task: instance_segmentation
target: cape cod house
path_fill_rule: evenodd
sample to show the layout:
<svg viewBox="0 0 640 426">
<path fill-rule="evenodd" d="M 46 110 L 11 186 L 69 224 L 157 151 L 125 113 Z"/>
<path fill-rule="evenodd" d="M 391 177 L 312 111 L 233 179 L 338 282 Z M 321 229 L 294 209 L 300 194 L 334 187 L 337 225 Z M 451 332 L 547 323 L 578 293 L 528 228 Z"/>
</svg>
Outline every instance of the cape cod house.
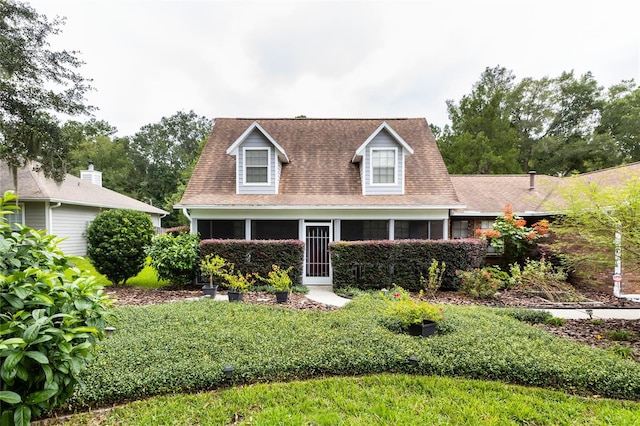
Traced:
<svg viewBox="0 0 640 426">
<path fill-rule="evenodd" d="M 0 189 L 3 193 L 8 190 L 14 191 L 18 196 L 19 210 L 8 218 L 11 223 L 18 223 L 39 230 L 45 230 L 47 234 L 55 235 L 63 239 L 58 246 L 68 255 L 86 256 L 87 244 L 84 234 L 88 226 L 100 211 L 107 209 L 130 209 L 148 213 L 155 228 L 160 229 L 160 219 L 168 214 L 168 212 L 113 191 L 102 186 L 101 172 L 94 170 L 92 166 L 81 172 L 81 177 L 66 175 L 65 180 L 59 183 L 45 177 L 38 164 L 33 162 L 18 170 L 17 179 L 18 187 L 14 186 L 14 177 L 6 163 L 0 163 Z"/>
<path fill-rule="evenodd" d="M 200 233 L 201 238 L 244 239 L 300 239 L 306 243 L 303 284 L 330 284 L 332 275 L 327 246 L 332 241 L 346 240 L 405 239 L 448 239 L 450 210 L 465 208 L 458 198 L 426 119 L 242 119 L 218 118 L 215 123 L 180 203 L 176 205 L 190 221 L 191 231 Z"/>
</svg>

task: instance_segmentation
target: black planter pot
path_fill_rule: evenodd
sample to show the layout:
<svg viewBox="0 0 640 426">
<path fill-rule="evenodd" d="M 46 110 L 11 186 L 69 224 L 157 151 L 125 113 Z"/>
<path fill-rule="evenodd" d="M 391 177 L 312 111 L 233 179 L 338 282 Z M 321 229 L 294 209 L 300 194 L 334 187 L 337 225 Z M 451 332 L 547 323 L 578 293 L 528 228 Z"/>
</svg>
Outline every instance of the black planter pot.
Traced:
<svg viewBox="0 0 640 426">
<path fill-rule="evenodd" d="M 275 294 L 277 303 L 284 303 L 288 301 L 289 293 L 288 291 L 276 291 Z"/>
<path fill-rule="evenodd" d="M 227 295 L 228 293 L 228 298 L 229 302 L 236 302 L 243 301 L 243 294 L 245 294 L 237 291 L 229 290 L 228 289 Z"/>
<path fill-rule="evenodd" d="M 204 295 L 206 296 L 210 296 L 211 298 L 215 298 L 217 293 L 218 285 L 215 285 L 211 287 L 209 286 L 202 286 L 202 290 Z"/>
<path fill-rule="evenodd" d="M 409 325 L 408 330 L 409 334 L 415 336 L 428 337 L 434 334 L 436 330 L 437 323 L 435 321 L 427 320 L 423 320 L 422 324 L 413 324 Z"/>
</svg>

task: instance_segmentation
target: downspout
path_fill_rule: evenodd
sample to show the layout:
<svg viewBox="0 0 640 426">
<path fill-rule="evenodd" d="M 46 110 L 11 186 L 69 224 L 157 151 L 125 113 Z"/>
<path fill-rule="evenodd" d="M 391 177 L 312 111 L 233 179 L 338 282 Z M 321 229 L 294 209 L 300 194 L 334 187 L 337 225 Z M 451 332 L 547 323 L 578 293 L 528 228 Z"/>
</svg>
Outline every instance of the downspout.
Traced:
<svg viewBox="0 0 640 426">
<path fill-rule="evenodd" d="M 49 209 L 48 210 L 46 227 L 47 229 L 47 233 L 50 235 L 55 235 L 53 231 L 53 217 L 52 210 L 57 208 L 61 206 L 61 202 L 58 202 L 53 205 L 49 205 Z"/>
<path fill-rule="evenodd" d="M 186 207 L 183 207 L 182 210 L 182 214 L 188 219 L 190 228 L 190 232 L 193 233 L 193 226 L 192 217 L 190 216 Z"/>
</svg>

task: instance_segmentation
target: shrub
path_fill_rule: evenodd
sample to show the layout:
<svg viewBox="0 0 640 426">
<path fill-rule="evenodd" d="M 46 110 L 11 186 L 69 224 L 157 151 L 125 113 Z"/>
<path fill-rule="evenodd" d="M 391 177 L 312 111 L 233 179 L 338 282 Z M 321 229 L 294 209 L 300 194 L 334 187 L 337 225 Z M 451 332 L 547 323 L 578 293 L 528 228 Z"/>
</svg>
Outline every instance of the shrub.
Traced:
<svg viewBox="0 0 640 426">
<path fill-rule="evenodd" d="M 0 425 L 27 425 L 32 417 L 47 412 L 64 401 L 71 395 L 79 375 L 91 358 L 91 350 L 103 336 L 108 300 L 94 278 L 72 267 L 56 244 L 57 238 L 19 225 L 17 230 L 13 232 L 4 217 L 13 206 L 6 205 L 17 197 L 8 191 L 0 200 L 0 358 L 2 362 L 0 369 L 0 405 L 2 409 Z"/>
<path fill-rule="evenodd" d="M 545 320 L 545 324 L 547 324 L 555 326 L 563 326 L 566 322 L 567 321 L 563 318 L 557 317 L 550 317 Z"/>
<path fill-rule="evenodd" d="M 227 272 L 227 263 L 225 259 L 218 255 L 207 254 L 200 262 L 200 272 L 202 276 L 209 279 L 209 286 L 213 286 L 216 278 L 224 278 L 224 276 Z"/>
<path fill-rule="evenodd" d="M 536 260 L 527 259 L 523 267 L 515 263 L 511 268 L 511 287 L 518 290 L 524 290 L 538 293 L 540 296 L 553 301 L 571 301 L 580 300 L 581 296 L 575 290 L 571 285 L 566 282 L 567 275 L 562 268 L 554 268 L 551 262 L 544 259 Z"/>
<path fill-rule="evenodd" d="M 460 278 L 460 286 L 459 291 L 466 294 L 473 299 L 487 299 L 495 297 L 496 293 L 503 285 L 502 280 L 496 276 L 492 268 L 477 268 L 469 271 L 459 271 L 458 274 Z"/>
<path fill-rule="evenodd" d="M 272 264 L 293 266 L 289 275 L 295 285 L 301 284 L 303 270 L 304 248 L 304 243 L 299 240 L 232 240 L 210 239 L 201 241 L 201 255 L 216 254 L 222 257 L 228 262 L 234 264 L 237 269 L 244 271 L 251 271 L 265 277 L 272 268 Z"/>
<path fill-rule="evenodd" d="M 419 291 L 421 287 L 420 276 L 428 276 L 428 271 L 434 259 L 441 262 L 446 263 L 447 267 L 442 274 L 442 289 L 458 289 L 458 280 L 455 270 L 467 270 L 483 265 L 486 252 L 486 242 L 476 239 L 460 239 L 458 240 L 422 240 L 342 241 L 330 243 L 330 252 L 333 269 L 333 288 L 348 287 L 357 287 L 364 290 L 379 290 L 397 283 L 402 283 L 402 287 L 411 291 Z"/>
<path fill-rule="evenodd" d="M 294 268 L 291 266 L 286 269 L 282 269 L 277 265 L 272 265 L 272 270 L 269 272 L 267 277 L 265 278 L 257 274 L 255 276 L 260 280 L 267 283 L 271 286 L 277 291 L 290 291 L 292 287 L 292 282 L 288 274 Z"/>
<path fill-rule="evenodd" d="M 196 275 L 199 268 L 199 246 L 200 242 L 198 234 L 177 233 L 179 234 L 164 234 L 153 237 L 152 242 L 146 253 L 151 259 L 151 265 L 155 270 L 160 280 L 168 280 L 172 283 L 178 285 L 184 285 L 190 283 Z"/>
<path fill-rule="evenodd" d="M 511 317 L 519 321 L 526 322 L 532 324 L 541 324 L 552 318 L 552 314 L 550 312 L 542 310 L 521 308 L 505 308 L 497 311 L 497 313 Z"/>
<path fill-rule="evenodd" d="M 521 218 L 513 213 L 513 207 L 508 203 L 503 210 L 503 215 L 497 217 L 491 229 L 487 230 L 477 230 L 477 236 L 488 240 L 491 246 L 495 248 L 497 252 L 503 254 L 505 265 L 523 262 L 536 242 L 540 239 L 548 235 L 549 222 L 546 220 L 542 220 L 530 226 L 526 226 L 526 220 Z"/>
<path fill-rule="evenodd" d="M 410 325 L 417 324 L 421 324 L 423 320 L 439 321 L 443 319 L 442 308 L 426 302 L 413 299 L 407 291 L 400 287 L 394 286 L 390 291 L 378 293 L 383 297 L 386 302 L 386 306 L 383 313 L 384 317 L 383 322 L 387 327 L 393 331 L 407 330 Z"/>
<path fill-rule="evenodd" d="M 426 279 L 421 273 L 420 278 L 421 289 L 427 297 L 434 297 L 436 293 L 442 284 L 443 276 L 446 266 L 445 262 L 441 262 L 441 265 L 436 259 L 432 259 L 432 262 L 428 270 L 428 276 Z"/>
<path fill-rule="evenodd" d="M 106 210 L 98 214 L 87 230 L 86 235 L 88 246 L 88 256 L 98 272 L 104 275 L 115 284 L 124 284 L 128 278 L 135 276 L 144 268 L 146 259 L 145 248 L 150 245 L 154 230 L 151 220 L 147 214 L 143 212 L 123 209 Z"/>
<path fill-rule="evenodd" d="M 636 339 L 636 335 L 633 331 L 627 330 L 606 330 L 603 334 L 607 339 L 615 341 L 632 341 Z"/>
</svg>

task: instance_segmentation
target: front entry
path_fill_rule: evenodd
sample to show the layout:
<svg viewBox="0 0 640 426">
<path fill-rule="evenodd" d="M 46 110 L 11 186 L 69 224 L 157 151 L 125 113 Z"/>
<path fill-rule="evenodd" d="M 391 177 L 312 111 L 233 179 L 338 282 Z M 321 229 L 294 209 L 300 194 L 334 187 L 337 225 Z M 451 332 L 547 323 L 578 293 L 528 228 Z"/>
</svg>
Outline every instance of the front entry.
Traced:
<svg viewBox="0 0 640 426">
<path fill-rule="evenodd" d="M 328 285 L 332 284 L 332 278 L 329 251 L 329 242 L 331 241 L 332 229 L 331 223 L 304 223 L 305 241 L 305 264 L 303 282 L 304 285 Z"/>
</svg>

